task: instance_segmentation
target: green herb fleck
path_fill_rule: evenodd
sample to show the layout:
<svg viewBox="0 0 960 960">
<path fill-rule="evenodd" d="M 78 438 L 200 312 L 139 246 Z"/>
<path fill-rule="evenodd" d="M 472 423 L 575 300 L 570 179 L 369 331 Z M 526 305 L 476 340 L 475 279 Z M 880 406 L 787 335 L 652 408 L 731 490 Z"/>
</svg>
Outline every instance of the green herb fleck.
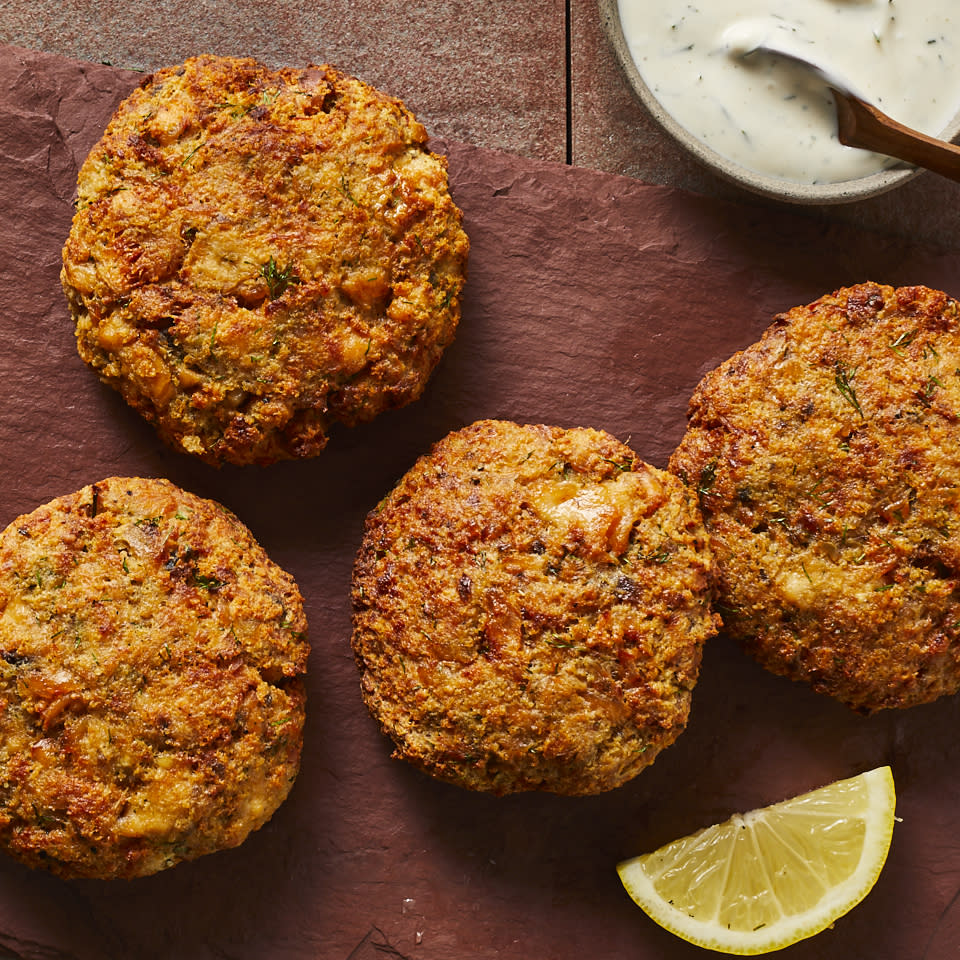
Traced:
<svg viewBox="0 0 960 960">
<path fill-rule="evenodd" d="M 812 488 L 807 492 L 807 497 L 821 506 L 826 507 L 828 502 L 821 494 L 817 493 L 824 482 L 824 478 L 820 477 Z"/>
<path fill-rule="evenodd" d="M 698 493 L 702 496 L 708 493 L 715 482 L 718 465 L 716 459 L 708 463 L 701 469 L 698 489 Z"/>
<path fill-rule="evenodd" d="M 305 638 L 306 634 L 301 631 L 293 630 L 293 620 L 285 610 L 280 624 L 280 628 L 286 630 L 294 639 L 301 640 Z"/>
<path fill-rule="evenodd" d="M 941 381 L 934 375 L 930 375 L 924 384 L 922 389 L 918 396 L 923 406 L 930 407 L 933 396 L 938 387 L 942 387 Z"/>
<path fill-rule="evenodd" d="M 352 194 L 346 179 L 345 175 L 341 175 L 340 182 L 338 189 L 344 197 L 356 206 L 360 206 L 358 202 Z"/>
<path fill-rule="evenodd" d="M 856 369 L 852 369 L 846 367 L 840 362 L 838 362 L 835 369 L 835 383 L 840 393 L 847 402 L 855 409 L 862 419 L 866 419 L 852 383 L 856 375 Z"/>
<path fill-rule="evenodd" d="M 44 830 L 49 830 L 60 824 L 57 818 L 47 813 L 41 813 L 36 803 L 32 803 L 35 818 L 39 827 Z"/>
<path fill-rule="evenodd" d="M 901 334 L 893 341 L 889 345 L 889 349 L 900 357 L 904 356 L 902 349 L 910 345 L 916 336 L 918 331 L 916 328 L 912 330 Z"/>
<path fill-rule="evenodd" d="M 671 553 L 667 548 L 661 548 L 659 551 L 641 556 L 641 561 L 646 562 L 651 562 L 659 565 L 663 565 L 670 561 Z"/>
<path fill-rule="evenodd" d="M 192 578 L 194 585 L 200 588 L 205 589 L 211 592 L 215 592 L 225 585 L 226 581 L 210 576 L 206 576 L 194 571 Z"/>
<path fill-rule="evenodd" d="M 260 276 L 266 281 L 271 301 L 281 296 L 290 285 L 298 284 L 302 281 L 292 263 L 288 263 L 286 267 L 281 268 L 272 255 L 267 262 L 260 267 Z"/>
<path fill-rule="evenodd" d="M 240 104 L 227 101 L 223 101 L 215 105 L 215 109 L 229 109 L 233 117 L 238 118 L 247 114 L 253 108 L 253 103 L 245 107 Z"/>
<path fill-rule="evenodd" d="M 184 158 L 181 162 L 181 166 L 185 166 L 191 159 L 196 153 L 202 145 L 202 142 L 198 142 L 188 154 Z"/>
</svg>

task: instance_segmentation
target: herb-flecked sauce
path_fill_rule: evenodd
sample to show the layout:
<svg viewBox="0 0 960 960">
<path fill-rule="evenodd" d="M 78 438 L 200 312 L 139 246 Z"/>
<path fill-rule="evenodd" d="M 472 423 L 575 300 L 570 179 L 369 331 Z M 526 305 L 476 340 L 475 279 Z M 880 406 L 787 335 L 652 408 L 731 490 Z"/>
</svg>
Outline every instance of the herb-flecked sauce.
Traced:
<svg viewBox="0 0 960 960">
<path fill-rule="evenodd" d="M 798 54 L 820 66 L 896 120 L 928 134 L 939 135 L 960 111 L 960 9 L 955 0 L 707 0 L 693 3 L 674 0 L 618 0 L 619 12 L 627 45 L 643 79 L 664 108 L 682 126 L 716 152 L 745 167 L 773 177 L 803 183 L 841 182 L 865 176 L 897 163 L 889 158 L 841 145 L 837 139 L 835 104 L 825 81 L 814 71 L 783 57 L 761 51 L 742 56 L 757 40 Z"/>
</svg>

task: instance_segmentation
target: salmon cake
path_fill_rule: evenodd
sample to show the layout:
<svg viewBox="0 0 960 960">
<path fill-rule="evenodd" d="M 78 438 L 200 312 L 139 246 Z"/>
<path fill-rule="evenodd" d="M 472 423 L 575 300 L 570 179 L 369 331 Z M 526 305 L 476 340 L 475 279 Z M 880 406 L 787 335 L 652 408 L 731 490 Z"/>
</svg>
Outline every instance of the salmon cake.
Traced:
<svg viewBox="0 0 960 960">
<path fill-rule="evenodd" d="M 328 66 L 271 70 L 254 60 L 203 56 L 152 74 L 122 103 L 79 172 L 77 208 L 64 250 L 61 279 L 74 320 L 80 357 L 154 426 L 167 444 L 215 465 L 259 463 L 316 455 L 326 444 L 332 423 L 354 425 L 417 398 L 457 328 L 468 250 L 461 214 L 449 195 L 446 159 L 428 151 L 426 131 L 402 103 Z"/>
<path fill-rule="evenodd" d="M 647 766 L 685 729 L 704 642 L 717 628 L 710 607 L 711 559 L 695 496 L 674 477 L 642 462 L 629 448 L 602 431 L 482 421 L 447 436 L 417 462 L 368 519 L 353 578 L 353 647 L 362 676 L 362 693 L 369 710 L 396 745 L 395 754 L 441 780 L 498 795 L 539 789 L 569 795 L 600 793 L 625 783 Z"/>
<path fill-rule="evenodd" d="M 861 712 L 922 704 L 960 688 L 960 321 L 956 299 L 921 286 L 899 288 L 863 282 L 777 316 L 760 340 L 703 378 L 690 403 L 688 430 L 669 465 L 698 494 L 718 568 L 718 608 L 727 630 L 769 671 L 800 680 Z"/>
<path fill-rule="evenodd" d="M 226 509 L 158 479 L 108 478 L 18 517 L 0 536 L 0 845 L 21 862 L 67 877 L 134 878 L 237 844 L 265 823 L 288 795 L 299 768 L 305 703 L 303 679 L 308 653 L 301 597 L 293 579 L 269 559 L 248 530 Z"/>
</svg>

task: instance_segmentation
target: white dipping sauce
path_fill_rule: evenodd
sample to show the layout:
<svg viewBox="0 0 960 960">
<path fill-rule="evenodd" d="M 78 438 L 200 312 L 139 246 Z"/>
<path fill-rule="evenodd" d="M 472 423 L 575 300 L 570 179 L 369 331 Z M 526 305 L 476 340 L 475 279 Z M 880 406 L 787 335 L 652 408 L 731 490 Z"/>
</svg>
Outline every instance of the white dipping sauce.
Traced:
<svg viewBox="0 0 960 960">
<path fill-rule="evenodd" d="M 650 91 L 679 124 L 719 154 L 743 166 L 772 177 L 804 183 L 840 182 L 865 176 L 897 163 L 889 158 L 841 145 L 837 140 L 835 104 L 824 80 L 814 71 L 781 56 L 760 51 L 742 56 L 759 41 L 801 55 L 902 124 L 935 136 L 943 131 L 960 111 L 960 7 L 955 0 L 618 0 L 620 19 L 631 55 Z"/>
</svg>

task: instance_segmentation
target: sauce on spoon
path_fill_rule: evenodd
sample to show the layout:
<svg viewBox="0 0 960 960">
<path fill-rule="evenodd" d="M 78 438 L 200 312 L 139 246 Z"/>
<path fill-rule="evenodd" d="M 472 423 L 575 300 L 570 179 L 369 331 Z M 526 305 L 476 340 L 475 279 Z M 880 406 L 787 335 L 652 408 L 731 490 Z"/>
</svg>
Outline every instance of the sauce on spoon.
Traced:
<svg viewBox="0 0 960 960">
<path fill-rule="evenodd" d="M 792 59 L 752 48 L 758 45 L 784 49 L 819 65 L 847 89 L 872 103 L 901 123 L 936 137 L 960 111 L 960 11 L 951 15 L 955 0 L 761 0 L 618 0 L 621 23 L 630 52 L 645 83 L 673 118 L 712 149 L 738 164 L 766 175 L 802 183 L 840 182 L 866 176 L 898 163 L 890 158 L 844 146 L 836 138 L 836 108 L 823 76 Z"/>
</svg>

